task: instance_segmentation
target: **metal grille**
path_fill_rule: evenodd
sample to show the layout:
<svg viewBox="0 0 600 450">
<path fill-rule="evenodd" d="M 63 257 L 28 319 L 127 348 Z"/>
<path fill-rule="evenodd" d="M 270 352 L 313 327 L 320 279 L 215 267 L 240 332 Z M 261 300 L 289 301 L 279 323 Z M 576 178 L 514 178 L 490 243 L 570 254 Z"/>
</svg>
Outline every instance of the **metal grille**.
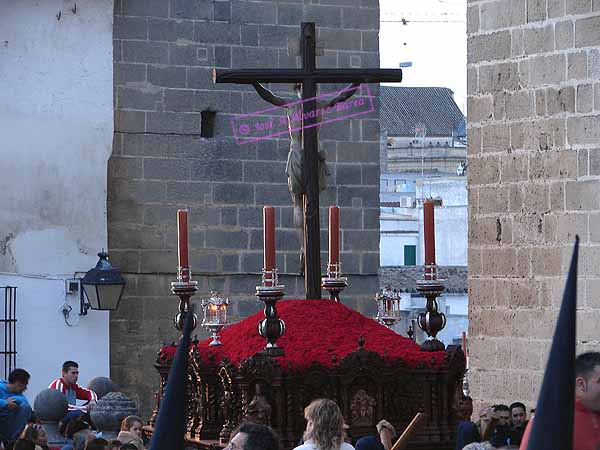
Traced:
<svg viewBox="0 0 600 450">
<path fill-rule="evenodd" d="M 5 286 L 7 287 L 0 287 L 0 293 L 4 292 L 4 315 L 0 319 L 0 333 L 3 333 L 4 346 L 0 350 L 0 362 L 2 355 L 4 358 L 4 378 L 7 379 L 9 374 L 16 366 L 16 357 L 17 353 L 16 348 L 16 311 L 17 287 Z"/>
</svg>

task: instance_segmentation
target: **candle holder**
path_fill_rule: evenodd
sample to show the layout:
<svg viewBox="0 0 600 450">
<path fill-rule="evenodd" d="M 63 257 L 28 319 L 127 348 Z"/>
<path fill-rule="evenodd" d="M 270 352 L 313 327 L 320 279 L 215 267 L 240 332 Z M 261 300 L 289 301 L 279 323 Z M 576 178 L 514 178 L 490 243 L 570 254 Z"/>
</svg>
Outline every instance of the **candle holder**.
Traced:
<svg viewBox="0 0 600 450">
<path fill-rule="evenodd" d="M 285 322 L 279 318 L 277 311 L 276 304 L 285 295 L 284 286 L 278 284 L 277 269 L 268 270 L 263 268 L 262 273 L 262 285 L 256 287 L 256 295 L 265 305 L 264 312 L 265 318 L 259 322 L 258 329 L 260 335 L 268 341 L 261 353 L 274 357 L 280 356 L 284 356 L 284 350 L 275 343 L 285 332 Z"/>
<path fill-rule="evenodd" d="M 445 350 L 445 345 L 435 336 L 446 326 L 446 318 L 445 314 L 438 311 L 437 297 L 439 297 L 445 288 L 442 280 L 437 278 L 437 266 L 434 264 L 430 265 L 425 265 L 425 270 L 423 279 L 417 281 L 417 291 L 426 297 L 426 312 L 423 312 L 418 315 L 417 324 L 428 336 L 421 346 L 422 351 L 440 351 Z"/>
<path fill-rule="evenodd" d="M 342 276 L 341 263 L 329 263 L 327 269 L 327 276 L 322 278 L 322 288 L 329 292 L 330 296 L 330 300 L 338 302 L 340 301 L 339 295 L 348 285 L 347 278 Z"/>
<path fill-rule="evenodd" d="M 174 295 L 178 296 L 180 300 L 179 305 L 179 311 L 174 320 L 176 329 L 181 332 L 183 331 L 185 315 L 190 309 L 190 299 L 198 291 L 198 283 L 192 280 L 191 271 L 189 267 L 178 267 L 178 274 L 177 281 L 171 282 L 171 290 Z M 194 313 L 193 317 L 192 330 L 196 328 L 197 324 L 197 317 Z"/>
<path fill-rule="evenodd" d="M 211 291 L 211 296 L 207 299 L 203 299 L 201 304 L 203 311 L 203 320 L 201 325 L 210 331 L 212 340 L 208 346 L 217 346 L 221 345 L 219 338 L 219 332 L 227 326 L 227 313 L 229 300 L 218 297 L 217 292 L 215 291 Z"/>
<path fill-rule="evenodd" d="M 377 315 L 375 318 L 379 323 L 391 329 L 400 319 L 400 293 L 395 289 L 392 290 L 389 286 L 385 286 L 380 292 L 376 293 L 375 298 L 377 305 Z"/>
</svg>

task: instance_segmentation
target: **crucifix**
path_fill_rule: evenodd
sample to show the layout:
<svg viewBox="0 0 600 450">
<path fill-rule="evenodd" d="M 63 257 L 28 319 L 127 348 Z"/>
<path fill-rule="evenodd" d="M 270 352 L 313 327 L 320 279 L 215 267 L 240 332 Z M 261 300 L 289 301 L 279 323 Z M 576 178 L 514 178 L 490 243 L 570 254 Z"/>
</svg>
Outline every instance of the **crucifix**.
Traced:
<svg viewBox="0 0 600 450">
<path fill-rule="evenodd" d="M 398 82 L 402 81 L 402 69 L 316 69 L 316 31 L 314 22 L 302 22 L 301 27 L 300 49 L 302 64 L 302 68 L 272 69 L 252 69 L 214 70 L 214 83 L 252 84 L 263 99 L 279 106 L 284 106 L 279 98 L 262 86 L 263 83 L 292 83 L 298 86 L 301 92 L 302 124 L 300 141 L 301 149 L 301 196 L 304 212 L 304 268 L 306 299 L 321 299 L 320 231 L 319 212 L 320 159 L 317 130 L 318 120 L 317 114 L 305 114 L 317 110 L 317 83 L 352 83 L 354 89 L 362 83 Z M 342 101 L 350 97 L 356 89 L 340 93 L 333 101 Z"/>
</svg>

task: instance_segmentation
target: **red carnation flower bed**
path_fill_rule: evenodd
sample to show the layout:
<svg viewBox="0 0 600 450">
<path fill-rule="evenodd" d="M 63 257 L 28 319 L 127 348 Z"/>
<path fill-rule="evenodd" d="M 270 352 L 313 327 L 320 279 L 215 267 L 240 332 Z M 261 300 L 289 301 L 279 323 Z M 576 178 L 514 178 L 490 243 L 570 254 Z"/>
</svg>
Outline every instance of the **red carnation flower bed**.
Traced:
<svg viewBox="0 0 600 450">
<path fill-rule="evenodd" d="M 277 303 L 279 317 L 285 321 L 286 329 L 284 336 L 277 341 L 278 345 L 284 349 L 285 355 L 276 359 L 285 372 L 305 369 L 314 363 L 330 368 L 338 364 L 345 357 L 358 349 L 358 340 L 361 335 L 364 339 L 364 349 L 378 354 L 388 361 L 401 360 L 413 368 L 422 362 L 427 367 L 442 368 L 446 352 L 421 352 L 419 345 L 340 303 L 327 300 L 287 300 Z M 224 357 L 238 367 L 242 361 L 252 356 L 264 348 L 266 342 L 258 333 L 258 323 L 264 316 L 263 312 L 259 312 L 227 328 L 220 333 L 222 346 L 209 347 L 210 339 L 198 342 L 198 351 L 202 359 L 207 361 L 211 354 L 213 361 L 220 362 Z M 175 352 L 175 347 L 169 346 L 162 349 L 164 355 L 171 359 Z"/>
</svg>

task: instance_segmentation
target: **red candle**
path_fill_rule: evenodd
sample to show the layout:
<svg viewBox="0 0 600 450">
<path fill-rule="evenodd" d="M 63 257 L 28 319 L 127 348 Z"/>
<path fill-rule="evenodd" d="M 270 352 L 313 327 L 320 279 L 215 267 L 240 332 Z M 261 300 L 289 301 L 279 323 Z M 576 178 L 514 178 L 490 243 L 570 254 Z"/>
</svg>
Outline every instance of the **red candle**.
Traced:
<svg viewBox="0 0 600 450">
<path fill-rule="evenodd" d="M 273 206 L 265 206 L 263 209 L 263 241 L 264 263 L 264 269 L 268 271 L 275 269 L 275 216 L 274 218 L 275 211 Z"/>
<path fill-rule="evenodd" d="M 339 225 L 339 206 L 330 206 L 329 209 L 329 264 L 331 265 L 339 263 L 339 236 L 340 232 Z"/>
<path fill-rule="evenodd" d="M 424 263 L 426 266 L 431 265 L 435 265 L 435 242 L 434 219 L 434 204 L 433 200 L 425 200 L 423 204 L 424 214 L 424 236 L 425 258 Z M 426 269 L 425 273 L 431 273 L 431 269 Z"/>
<path fill-rule="evenodd" d="M 189 268 L 188 249 L 188 209 L 179 209 L 177 212 L 178 246 L 178 263 L 180 268 Z M 187 270 L 182 272 L 185 279 L 182 281 L 189 281 L 189 275 Z"/>
</svg>

